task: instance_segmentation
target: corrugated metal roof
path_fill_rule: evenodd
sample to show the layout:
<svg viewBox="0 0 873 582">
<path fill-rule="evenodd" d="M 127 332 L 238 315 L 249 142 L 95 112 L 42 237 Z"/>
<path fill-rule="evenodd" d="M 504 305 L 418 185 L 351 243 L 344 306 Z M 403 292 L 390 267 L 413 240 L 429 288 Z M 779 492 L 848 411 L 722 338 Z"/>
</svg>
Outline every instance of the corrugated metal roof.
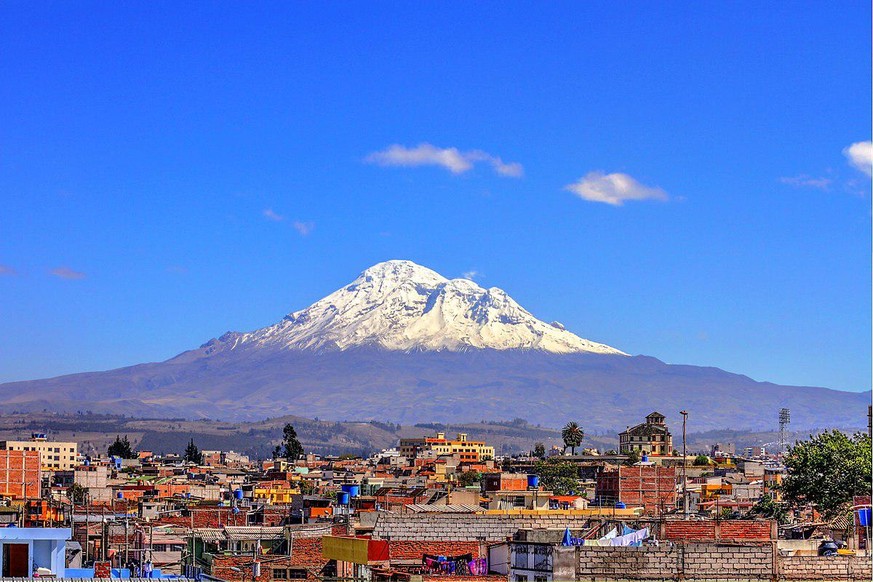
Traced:
<svg viewBox="0 0 873 582">
<path fill-rule="evenodd" d="M 195 535 L 204 541 L 212 543 L 220 542 L 226 540 L 223 529 L 207 528 L 195 529 Z"/>
<path fill-rule="evenodd" d="M 260 539 L 283 538 L 284 527 L 235 526 L 229 526 L 224 529 L 226 539 L 234 541 Z"/>
<path fill-rule="evenodd" d="M 439 505 L 409 504 L 405 506 L 407 510 L 413 513 L 458 513 L 465 514 L 476 513 L 484 511 L 481 507 L 473 505 L 465 504 Z"/>
</svg>

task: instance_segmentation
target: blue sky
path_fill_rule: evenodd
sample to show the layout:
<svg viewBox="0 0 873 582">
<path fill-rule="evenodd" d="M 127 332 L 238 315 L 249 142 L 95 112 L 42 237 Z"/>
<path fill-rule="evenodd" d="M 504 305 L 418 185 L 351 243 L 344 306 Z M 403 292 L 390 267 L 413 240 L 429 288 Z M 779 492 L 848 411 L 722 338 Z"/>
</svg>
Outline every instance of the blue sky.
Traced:
<svg viewBox="0 0 873 582">
<path fill-rule="evenodd" d="M 229 330 L 248 330 L 267 325 L 344 285 L 370 264 L 393 258 L 411 259 L 451 277 L 473 272 L 480 285 L 501 287 L 542 320 L 558 320 L 583 337 L 670 362 L 717 366 L 762 380 L 856 390 L 871 388 L 870 3 L 495 3 L 168 3 L 4 2 L 0 15 L 0 381 L 35 378 L 165 359 Z"/>
</svg>

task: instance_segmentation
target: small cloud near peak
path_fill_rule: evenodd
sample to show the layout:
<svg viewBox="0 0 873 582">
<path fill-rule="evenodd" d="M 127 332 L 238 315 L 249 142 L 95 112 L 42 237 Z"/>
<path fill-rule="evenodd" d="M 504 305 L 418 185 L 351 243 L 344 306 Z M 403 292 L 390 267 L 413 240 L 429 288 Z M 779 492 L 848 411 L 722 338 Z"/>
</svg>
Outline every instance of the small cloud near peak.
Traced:
<svg viewBox="0 0 873 582">
<path fill-rule="evenodd" d="M 295 230 L 302 236 L 306 237 L 313 232 L 315 228 L 315 224 L 310 221 L 305 222 L 301 221 L 294 221 L 292 225 Z"/>
<path fill-rule="evenodd" d="M 51 270 L 50 273 L 51 275 L 61 279 L 68 280 L 80 280 L 85 278 L 86 274 L 82 272 L 74 270 L 70 268 L 65 266 L 61 266 Z"/>
<path fill-rule="evenodd" d="M 659 188 L 646 186 L 640 183 L 632 177 L 623 173 L 617 173 L 605 174 L 600 171 L 591 171 L 582 178 L 564 188 L 586 201 L 604 203 L 615 206 L 621 206 L 627 201 L 655 200 L 660 201 L 667 201 L 669 197 L 665 191 Z"/>
<path fill-rule="evenodd" d="M 783 177 L 779 179 L 781 183 L 792 186 L 802 188 L 812 188 L 822 190 L 828 190 L 833 182 L 831 179 L 822 177 L 817 178 L 809 176 L 805 174 L 801 174 L 793 177 Z"/>
<path fill-rule="evenodd" d="M 478 163 L 488 164 L 499 176 L 519 178 L 523 175 L 523 168 L 521 164 L 516 162 L 505 162 L 499 157 L 480 150 L 473 150 L 464 152 L 455 147 L 441 148 L 428 143 L 422 143 L 414 147 L 408 147 L 398 144 L 394 144 L 383 150 L 371 153 L 363 159 L 367 163 L 388 167 L 392 166 L 399 167 L 438 166 L 454 174 L 461 174 L 470 170 Z"/>
<path fill-rule="evenodd" d="M 263 210 L 262 215 L 267 219 L 271 221 L 278 222 L 284 221 L 285 217 L 277 213 L 271 208 L 266 208 L 268 209 Z"/>
</svg>

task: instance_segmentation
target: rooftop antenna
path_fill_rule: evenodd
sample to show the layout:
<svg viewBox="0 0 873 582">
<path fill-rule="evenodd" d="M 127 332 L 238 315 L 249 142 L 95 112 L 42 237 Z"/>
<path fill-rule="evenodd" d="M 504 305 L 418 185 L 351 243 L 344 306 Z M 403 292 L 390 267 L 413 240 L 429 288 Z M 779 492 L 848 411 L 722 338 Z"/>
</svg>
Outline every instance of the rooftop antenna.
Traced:
<svg viewBox="0 0 873 582">
<path fill-rule="evenodd" d="M 790 410 L 787 408 L 781 408 L 779 414 L 779 421 L 780 455 L 784 455 L 785 451 L 785 443 L 786 439 L 785 436 L 787 427 L 790 423 Z"/>
</svg>

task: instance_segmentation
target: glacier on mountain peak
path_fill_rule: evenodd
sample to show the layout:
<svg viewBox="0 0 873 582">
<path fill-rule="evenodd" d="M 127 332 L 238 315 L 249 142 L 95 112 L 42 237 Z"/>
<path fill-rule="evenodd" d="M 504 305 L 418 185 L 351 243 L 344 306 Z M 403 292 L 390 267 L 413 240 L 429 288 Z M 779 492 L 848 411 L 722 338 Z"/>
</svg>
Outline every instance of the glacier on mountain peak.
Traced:
<svg viewBox="0 0 873 582">
<path fill-rule="evenodd" d="M 556 322 L 551 324 L 539 320 L 523 308 L 501 289 L 494 287 L 487 289 L 468 279 L 448 279 L 432 270 L 407 260 L 391 260 L 376 264 L 363 271 L 354 281 L 302 310 L 291 313 L 277 324 L 248 333 L 227 333 L 219 339 L 232 349 L 258 346 L 313 350 L 371 347 L 397 351 L 465 351 L 471 349 L 509 350 L 514 349 L 537 350 L 555 353 L 589 353 L 627 355 L 615 348 L 578 337 Z"/>
</svg>

